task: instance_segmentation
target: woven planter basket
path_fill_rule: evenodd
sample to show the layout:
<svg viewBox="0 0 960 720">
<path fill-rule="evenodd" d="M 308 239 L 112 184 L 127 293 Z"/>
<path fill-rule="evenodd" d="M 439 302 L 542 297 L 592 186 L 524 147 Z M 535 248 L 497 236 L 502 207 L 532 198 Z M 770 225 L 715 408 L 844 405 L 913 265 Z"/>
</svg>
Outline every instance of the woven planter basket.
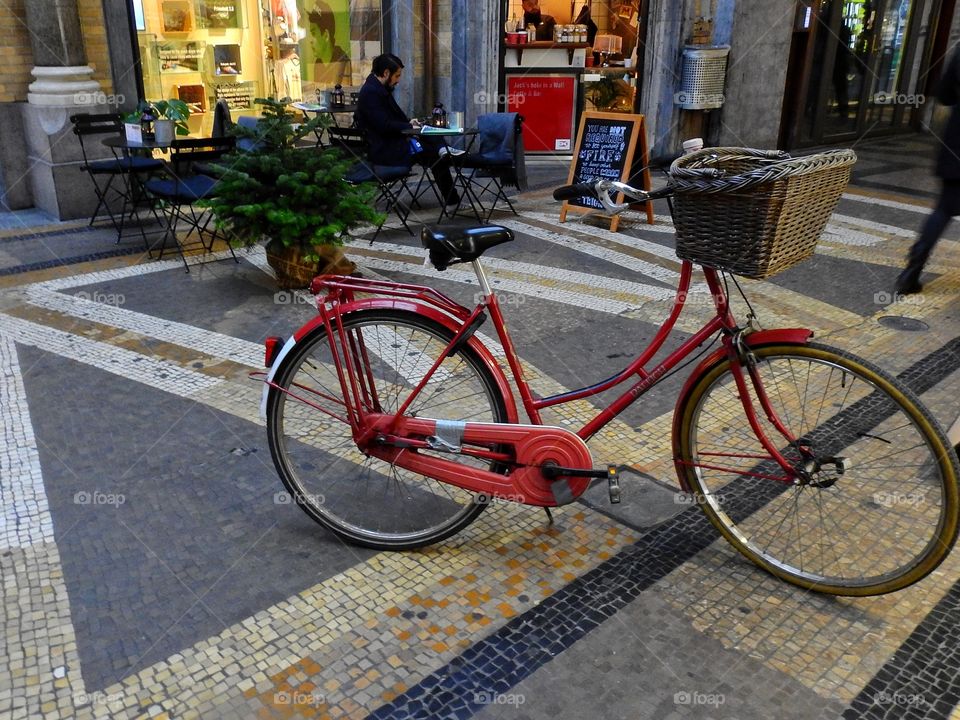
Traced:
<svg viewBox="0 0 960 720">
<path fill-rule="evenodd" d="M 315 246 L 310 250 L 320 256 L 320 262 L 304 260 L 302 256 L 309 250 L 298 246 L 287 247 L 275 240 L 271 240 L 265 247 L 268 263 L 276 273 L 278 286 L 284 290 L 306 288 L 317 274 L 341 274 L 348 275 L 356 270 L 356 265 L 346 258 L 339 247 L 329 245 Z"/>
<path fill-rule="evenodd" d="M 754 279 L 762 279 L 783 271 L 811 256 L 826 224 L 848 182 L 856 156 L 851 150 L 837 150 L 796 158 L 778 151 L 766 151 L 743 148 L 709 148 L 676 159 L 670 169 L 670 186 L 674 189 L 673 214 L 676 231 L 676 253 L 680 258 Z"/>
</svg>

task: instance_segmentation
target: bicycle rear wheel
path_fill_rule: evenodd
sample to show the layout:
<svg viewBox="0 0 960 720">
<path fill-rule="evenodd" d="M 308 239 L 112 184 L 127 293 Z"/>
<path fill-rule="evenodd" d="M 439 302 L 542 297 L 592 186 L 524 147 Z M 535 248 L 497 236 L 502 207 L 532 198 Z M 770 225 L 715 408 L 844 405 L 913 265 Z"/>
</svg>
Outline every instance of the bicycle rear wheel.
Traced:
<svg viewBox="0 0 960 720">
<path fill-rule="evenodd" d="M 463 529 L 486 507 L 483 499 L 471 492 L 417 474 L 363 453 L 355 445 L 349 425 L 279 390 L 271 388 L 267 404 L 268 439 L 274 463 L 286 488 L 306 513 L 345 540 L 376 549 L 404 549 L 434 543 Z M 370 411 L 395 413 L 433 364 L 454 335 L 448 328 L 428 318 L 406 311 L 366 310 L 348 314 L 343 320 L 345 331 L 357 346 L 365 348 L 378 406 Z M 439 419 L 481 422 L 508 422 L 506 406 L 493 375 L 481 358 L 466 345 L 445 359 L 405 415 Z M 321 326 L 298 344 L 276 374 L 275 383 L 338 416 L 346 414 L 325 328 Z M 457 460 L 497 471 L 493 464 L 460 455 Z"/>
<path fill-rule="evenodd" d="M 766 435 L 790 461 L 809 472 L 797 485 L 779 481 L 788 474 L 766 452 L 748 424 L 728 360 L 723 358 L 700 375 L 678 410 L 681 418 L 673 450 L 690 489 L 710 520 L 741 553 L 776 576 L 802 587 L 831 594 L 861 596 L 881 594 L 904 588 L 929 574 L 947 555 L 956 539 L 958 526 L 958 462 L 937 423 L 910 390 L 882 370 L 847 353 L 817 344 L 778 344 L 754 349 L 759 377 L 777 416 L 798 441 L 789 444 L 767 419 L 747 378 L 756 414 Z"/>
</svg>

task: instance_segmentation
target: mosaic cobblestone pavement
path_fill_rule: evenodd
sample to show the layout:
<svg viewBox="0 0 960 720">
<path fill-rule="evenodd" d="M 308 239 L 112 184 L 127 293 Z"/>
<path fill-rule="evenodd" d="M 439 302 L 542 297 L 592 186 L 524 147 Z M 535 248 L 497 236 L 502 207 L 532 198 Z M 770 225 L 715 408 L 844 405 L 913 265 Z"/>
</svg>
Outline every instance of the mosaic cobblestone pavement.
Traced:
<svg viewBox="0 0 960 720">
<path fill-rule="evenodd" d="M 58 232 L 66 234 L 71 265 L 45 260 L 0 275 L 0 528 L 3 614 L 0 653 L 0 718 L 323 718 L 662 718 L 875 717 L 960 718 L 960 555 L 954 553 L 932 576 L 905 591 L 874 599 L 840 599 L 803 593 L 740 559 L 677 489 L 669 445 L 672 402 L 686 374 L 681 373 L 606 428 L 589 445 L 596 461 L 635 467 L 641 474 L 624 473 L 624 504 L 611 507 L 602 487 L 554 513 L 497 503 L 456 537 L 417 552 L 379 553 L 342 545 L 290 504 L 273 470 L 259 413 L 260 388 L 247 375 L 261 366 L 263 337 L 288 334 L 313 313 L 303 294 L 277 293 L 261 250 L 241 254 L 241 263 L 198 258 L 187 275 L 178 261 L 156 262 L 104 246 L 79 263 L 78 242 L 92 231 L 71 226 L 33 234 L 52 249 Z M 656 331 L 669 309 L 679 270 L 668 218 L 658 214 L 655 226 L 627 220 L 616 234 L 593 222 L 560 224 L 545 192 L 532 192 L 520 200 L 521 215 L 496 219 L 518 236 L 485 259 L 535 392 L 550 395 L 609 376 Z M 944 426 L 958 416 L 960 248 L 954 228 L 932 258 L 924 294 L 891 306 L 888 291 L 929 201 L 923 193 L 892 195 L 879 163 L 876 178 L 849 188 L 812 260 L 767 282 L 741 281 L 766 327 L 813 327 L 819 339 L 874 360 L 912 384 Z M 430 284 L 467 303 L 478 290 L 473 274 L 457 266 L 441 274 L 424 265 L 422 251 L 409 235 L 391 230 L 372 244 L 357 240 L 348 251 L 367 270 L 395 279 Z M 673 343 L 695 332 L 710 300 L 698 276 Z M 581 400 L 546 414 L 548 423 L 578 428 L 597 410 Z M 503 348 L 481 333 L 502 362 Z M 12 254 L 14 234 L 0 240 Z"/>
</svg>

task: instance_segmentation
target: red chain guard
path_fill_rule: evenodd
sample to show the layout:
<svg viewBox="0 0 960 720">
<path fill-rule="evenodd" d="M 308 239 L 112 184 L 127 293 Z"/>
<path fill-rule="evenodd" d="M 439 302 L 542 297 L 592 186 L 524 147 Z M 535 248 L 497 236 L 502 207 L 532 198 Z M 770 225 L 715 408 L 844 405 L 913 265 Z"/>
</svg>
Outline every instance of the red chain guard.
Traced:
<svg viewBox="0 0 960 720">
<path fill-rule="evenodd" d="M 559 466 L 577 469 L 593 469 L 592 457 L 584 441 L 572 432 L 556 427 L 514 424 L 474 423 L 452 423 L 456 435 L 462 435 L 461 443 L 489 448 L 496 445 L 496 451 L 513 455 L 515 465 L 506 476 L 432 454 L 424 454 L 415 449 L 371 443 L 365 450 L 368 454 L 413 472 L 472 491 L 524 504 L 539 506 L 556 506 L 570 503 L 582 494 L 590 484 L 590 479 L 560 477 L 554 480 L 545 479 L 539 467 L 545 463 L 552 462 Z M 387 431 L 394 416 L 368 415 L 374 434 L 382 434 L 394 438 L 422 441 L 437 435 L 437 421 L 432 419 L 403 417 L 391 431 Z"/>
</svg>

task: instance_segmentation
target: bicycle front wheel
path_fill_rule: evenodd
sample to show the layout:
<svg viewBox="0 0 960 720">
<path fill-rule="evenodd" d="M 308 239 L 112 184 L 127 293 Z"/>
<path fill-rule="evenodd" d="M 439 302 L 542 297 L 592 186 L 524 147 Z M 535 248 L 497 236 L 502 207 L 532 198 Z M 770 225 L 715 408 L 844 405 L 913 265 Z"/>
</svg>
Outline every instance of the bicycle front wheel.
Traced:
<svg viewBox="0 0 960 720">
<path fill-rule="evenodd" d="M 779 344 L 754 349 L 759 379 L 775 413 L 796 440 L 789 442 L 768 420 L 747 377 L 755 413 L 765 433 L 784 456 L 807 473 L 795 483 L 782 481 L 788 475 L 766 452 L 748 424 L 728 359 L 721 360 L 701 374 L 678 411 L 681 418 L 674 453 L 697 502 L 724 537 L 749 559 L 779 577 L 798 586 L 830 594 L 860 596 L 881 594 L 901 589 L 928 575 L 947 555 L 956 539 L 958 526 L 958 463 L 938 424 L 911 391 L 884 371 L 847 353 L 817 344 Z"/>
<path fill-rule="evenodd" d="M 291 497 L 315 520 L 349 542 L 379 549 L 412 548 L 436 542 L 455 533 L 473 521 L 486 505 L 482 496 L 409 471 L 361 452 L 353 441 L 325 327 L 320 327 L 299 343 L 276 374 L 275 381 L 284 391 L 272 389 L 267 402 L 268 439 L 274 463 Z M 372 407 L 368 411 L 394 414 L 431 367 L 452 338 L 451 330 L 432 320 L 407 311 L 365 310 L 344 316 L 344 329 L 352 344 L 365 359 Z M 414 417 L 479 422 L 508 422 L 505 403 L 490 369 L 474 351 L 465 345 L 444 360 L 405 414 Z M 460 455 L 458 461 L 497 471 L 496 465 Z M 296 398 L 307 398 L 316 408 Z"/>
</svg>

